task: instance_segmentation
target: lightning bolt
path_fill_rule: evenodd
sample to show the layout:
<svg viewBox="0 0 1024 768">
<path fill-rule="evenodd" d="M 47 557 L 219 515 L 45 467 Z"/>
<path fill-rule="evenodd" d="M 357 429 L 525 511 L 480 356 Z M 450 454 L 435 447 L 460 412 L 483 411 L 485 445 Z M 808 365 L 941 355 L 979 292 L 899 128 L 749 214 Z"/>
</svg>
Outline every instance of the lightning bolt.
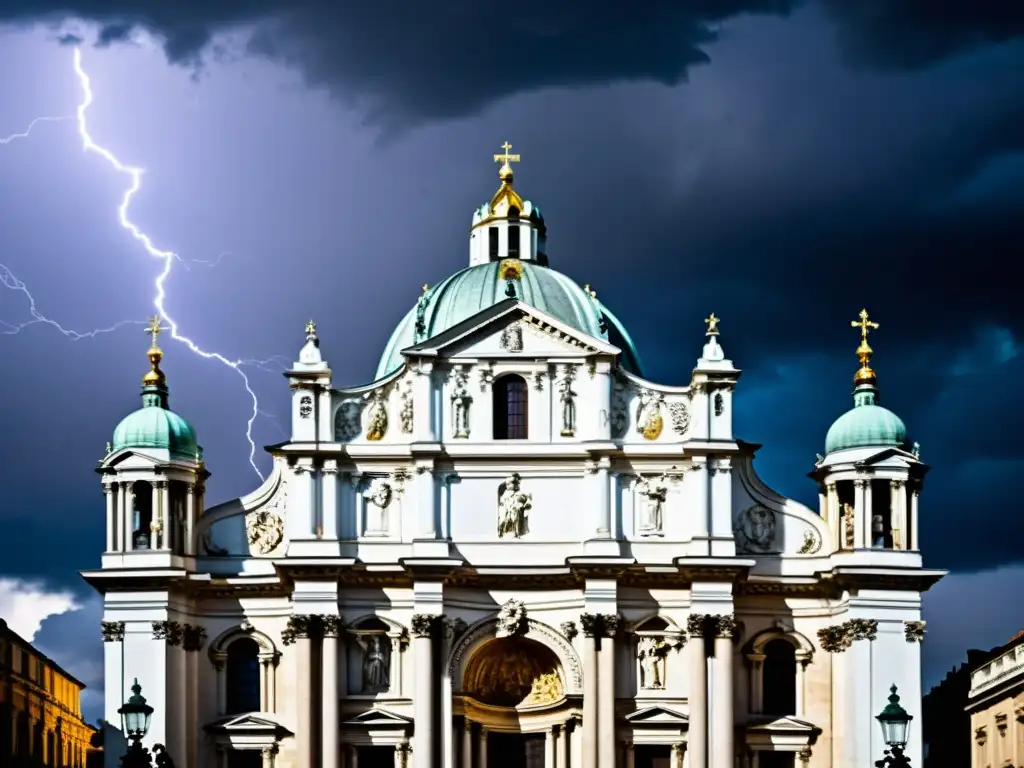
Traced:
<svg viewBox="0 0 1024 768">
<path fill-rule="evenodd" d="M 15 133 L 5 137 L 0 137 L 0 145 L 6 145 L 16 140 L 28 138 L 32 130 L 38 123 L 45 122 L 59 122 L 73 119 L 73 116 L 44 116 L 35 118 L 23 132 Z"/>
<path fill-rule="evenodd" d="M 128 177 L 129 183 L 118 209 L 118 219 L 121 226 L 144 248 L 148 255 L 162 262 L 162 268 L 155 279 L 153 304 L 160 316 L 168 325 L 172 339 L 185 345 L 195 354 L 206 359 L 215 360 L 235 371 L 241 378 L 252 404 L 251 412 L 246 424 L 246 437 L 250 447 L 249 462 L 261 481 L 266 478 L 255 463 L 256 446 L 252 434 L 253 423 L 260 414 L 258 399 L 242 366 L 247 365 L 264 366 L 272 361 L 262 361 L 231 359 L 219 353 L 206 351 L 191 339 L 180 332 L 178 324 L 168 312 L 165 306 L 166 294 L 165 284 L 174 264 L 180 257 L 174 252 L 157 248 L 148 235 L 129 218 L 128 211 L 131 203 L 141 188 L 144 169 L 123 163 L 112 151 L 96 143 L 89 132 L 86 117 L 86 113 L 94 98 L 90 78 L 83 68 L 80 48 L 75 48 L 73 52 L 74 69 L 83 93 L 83 99 L 76 109 L 76 123 L 84 151 L 97 154 L 118 172 Z"/>
</svg>

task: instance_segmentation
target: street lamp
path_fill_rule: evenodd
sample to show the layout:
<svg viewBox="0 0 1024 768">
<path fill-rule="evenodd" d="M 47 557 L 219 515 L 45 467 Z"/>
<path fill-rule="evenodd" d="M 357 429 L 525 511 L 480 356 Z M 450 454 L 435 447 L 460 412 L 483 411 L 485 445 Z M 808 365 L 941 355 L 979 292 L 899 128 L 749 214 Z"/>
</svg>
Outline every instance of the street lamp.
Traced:
<svg viewBox="0 0 1024 768">
<path fill-rule="evenodd" d="M 876 718 L 881 726 L 885 743 L 889 748 L 885 753 L 885 757 L 875 762 L 876 768 L 909 768 L 910 763 L 904 752 L 908 740 L 909 728 L 913 717 L 907 713 L 899 703 L 899 698 L 896 685 L 892 685 L 888 704 Z"/>
<path fill-rule="evenodd" d="M 123 732 L 131 741 L 129 748 L 121 760 L 121 768 L 152 768 L 150 751 L 142 746 L 142 740 L 148 732 L 153 709 L 141 694 L 141 688 L 136 677 L 131 689 L 133 694 L 117 711 L 121 715 Z M 156 754 L 156 765 L 160 768 L 174 768 L 173 763 L 164 746 L 158 744 L 153 746 Z"/>
</svg>

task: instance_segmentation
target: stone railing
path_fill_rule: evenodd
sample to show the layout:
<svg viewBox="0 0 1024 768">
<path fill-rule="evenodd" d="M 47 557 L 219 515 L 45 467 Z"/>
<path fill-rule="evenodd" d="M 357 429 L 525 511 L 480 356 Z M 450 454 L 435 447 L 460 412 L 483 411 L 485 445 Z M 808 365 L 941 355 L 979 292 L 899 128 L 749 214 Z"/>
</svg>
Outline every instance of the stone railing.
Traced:
<svg viewBox="0 0 1024 768">
<path fill-rule="evenodd" d="M 980 667 L 971 674 L 971 685 L 969 695 L 972 699 L 985 692 L 1012 679 L 1024 676 L 1024 644 L 1021 644 L 997 657 Z"/>
</svg>

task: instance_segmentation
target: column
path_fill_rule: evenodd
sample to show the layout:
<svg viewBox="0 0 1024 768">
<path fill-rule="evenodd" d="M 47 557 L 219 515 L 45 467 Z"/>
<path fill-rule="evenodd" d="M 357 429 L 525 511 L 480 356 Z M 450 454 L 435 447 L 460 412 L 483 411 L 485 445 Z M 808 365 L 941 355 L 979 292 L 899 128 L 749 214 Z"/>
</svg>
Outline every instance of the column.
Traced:
<svg viewBox="0 0 1024 768">
<path fill-rule="evenodd" d="M 434 655 L 434 639 L 440 616 L 427 614 L 417 614 L 412 617 L 412 626 L 414 650 L 415 682 L 413 699 L 415 731 L 414 742 L 416 753 L 416 768 L 435 768 L 437 761 L 435 730 L 437 695 L 435 682 Z"/>
<path fill-rule="evenodd" d="M 615 695 L 615 639 L 618 627 L 618 615 L 604 613 L 601 617 L 601 646 L 598 656 L 598 747 L 599 763 L 609 756 L 614 756 L 616 747 Z"/>
<path fill-rule="evenodd" d="M 751 712 L 755 714 L 761 714 L 763 706 L 763 663 L 767 657 L 764 653 L 756 652 L 751 652 L 747 657 L 751 663 L 751 677 L 750 694 Z"/>
<path fill-rule="evenodd" d="M 635 768 L 635 753 L 634 744 L 631 742 L 625 744 L 625 768 Z"/>
<path fill-rule="evenodd" d="M 277 752 L 277 747 L 275 746 L 263 748 L 261 751 L 262 763 L 262 768 L 274 768 L 275 759 L 274 759 Z"/>
<path fill-rule="evenodd" d="M 276 653 L 267 660 L 266 680 L 267 690 L 266 696 L 267 702 L 267 712 L 272 713 L 276 713 L 276 672 L 279 656 L 280 655 Z"/>
<path fill-rule="evenodd" d="M 890 480 L 890 527 L 893 543 L 893 549 L 902 549 L 904 540 L 904 526 L 901 518 L 899 501 L 901 481 L 897 480 Z"/>
<path fill-rule="evenodd" d="M 683 762 L 685 751 L 685 746 L 683 742 L 672 744 L 670 763 L 670 768 L 683 768 Z"/>
<path fill-rule="evenodd" d="M 338 768 L 339 758 L 340 725 L 339 706 L 340 693 L 339 688 L 339 636 L 342 631 L 340 616 L 335 615 L 323 616 L 323 633 L 321 666 L 322 680 L 321 697 L 322 701 L 321 714 L 322 768 Z"/>
<path fill-rule="evenodd" d="M 348 759 L 346 768 L 358 768 L 359 760 L 358 748 L 351 744 L 348 748 Z"/>
<path fill-rule="evenodd" d="M 185 531 L 184 554 L 190 556 L 195 554 L 194 529 L 194 521 L 196 516 L 195 499 L 195 486 L 189 482 L 186 487 L 186 508 Z"/>
<path fill-rule="evenodd" d="M 733 650 L 735 626 L 735 619 L 731 616 L 718 616 L 714 643 L 713 680 L 711 716 L 711 768 L 733 768 L 734 758 Z"/>
<path fill-rule="evenodd" d="M 583 614 L 580 619 L 584 635 L 584 644 L 583 661 L 584 667 L 583 680 L 584 690 L 582 736 L 583 745 L 582 750 L 583 763 L 582 768 L 597 768 L 598 688 L 598 671 L 596 635 L 599 630 L 597 614 Z"/>
<path fill-rule="evenodd" d="M 160 530 L 162 526 L 162 513 L 161 504 L 162 500 L 161 489 L 161 482 L 155 481 L 151 483 L 151 515 L 149 535 L 150 539 L 150 550 L 154 551 L 160 548 Z"/>
<path fill-rule="evenodd" d="M 866 491 L 867 481 L 858 479 L 854 481 L 855 485 L 855 519 L 854 548 L 863 548 L 870 545 L 870 517 L 866 502 Z"/>
<path fill-rule="evenodd" d="M 217 763 L 217 768 L 228 768 L 228 748 L 222 745 L 217 745 L 216 749 Z"/>
<path fill-rule="evenodd" d="M 171 526 L 176 523 L 172 518 L 173 513 L 170 502 L 170 486 L 169 481 L 163 481 L 159 483 L 160 495 L 160 515 L 157 519 L 160 521 L 160 527 L 158 532 L 159 544 L 160 548 L 165 549 L 169 549 L 173 543 L 173 538 L 171 532 Z"/>
<path fill-rule="evenodd" d="M 478 764 L 477 768 L 487 768 L 488 758 L 488 740 L 487 742 L 488 733 L 486 728 L 481 726 L 479 731 L 478 746 Z M 418 764 L 415 768 L 421 768 Z"/>
<path fill-rule="evenodd" d="M 827 496 L 826 504 L 827 512 L 827 520 L 831 528 L 833 535 L 833 546 L 837 549 L 842 548 L 842 523 L 835 483 L 830 483 L 826 486 Z"/>
<path fill-rule="evenodd" d="M 313 739 L 312 672 L 312 663 L 311 640 L 309 636 L 309 616 L 297 615 L 290 617 L 288 627 L 294 634 L 293 641 L 297 647 L 295 656 L 297 713 L 296 720 L 296 752 L 298 766 L 313 766 L 316 752 Z"/>
<path fill-rule="evenodd" d="M 337 459 L 328 459 L 324 463 L 321 473 L 322 480 L 321 507 L 321 537 L 328 540 L 334 540 L 338 538 L 337 487 L 338 483 L 337 474 Z"/>
<path fill-rule="evenodd" d="M 225 658 L 218 657 L 214 662 L 216 673 L 216 696 L 217 712 L 218 716 L 224 716 L 226 713 L 226 677 L 225 666 L 226 662 Z"/>
<path fill-rule="evenodd" d="M 569 768 L 570 750 L 570 742 L 569 723 L 567 722 L 560 726 L 556 726 L 557 742 L 556 768 Z"/>
<path fill-rule="evenodd" d="M 111 552 L 115 550 L 115 510 L 114 506 L 115 502 L 115 495 L 113 491 L 113 484 L 104 484 L 103 489 L 105 498 L 106 512 L 106 551 Z"/>
<path fill-rule="evenodd" d="M 567 724 L 568 729 L 568 737 L 566 746 L 569 751 L 569 757 L 568 768 L 583 768 L 582 729 L 582 716 L 575 713 Z"/>
<path fill-rule="evenodd" d="M 545 768 L 556 768 L 556 734 L 554 728 L 549 728 L 545 734 Z"/>
<path fill-rule="evenodd" d="M 597 483 L 595 503 L 597 508 L 598 517 L 597 538 L 612 538 L 611 523 L 611 512 L 609 478 L 610 460 L 606 457 L 602 457 L 597 464 L 595 482 Z"/>
<path fill-rule="evenodd" d="M 910 504 L 910 549 L 913 551 L 919 551 L 918 528 L 919 494 L 919 487 L 915 485 L 911 487 Z"/>
<path fill-rule="evenodd" d="M 874 546 L 873 518 L 874 518 L 873 506 L 872 483 L 868 480 L 864 480 L 864 503 L 865 515 L 864 519 L 865 533 L 865 546 L 869 548 Z"/>
<path fill-rule="evenodd" d="M 406 743 L 395 744 L 394 755 L 394 768 L 406 768 L 406 754 L 408 747 Z"/>
<path fill-rule="evenodd" d="M 122 542 L 121 551 L 126 552 L 132 550 L 133 520 L 133 505 L 131 489 L 131 484 L 124 481 L 120 483 L 119 498 L 121 509 L 120 515 L 122 522 L 121 528 Z"/>
<path fill-rule="evenodd" d="M 795 655 L 796 663 L 796 717 L 801 718 L 805 717 L 805 702 L 806 698 L 805 689 L 806 669 L 811 660 L 811 653 L 806 651 L 797 651 Z"/>
<path fill-rule="evenodd" d="M 691 614 L 687 625 L 690 638 L 687 648 L 690 655 L 691 670 L 690 677 L 690 689 L 688 694 L 689 706 L 689 750 L 691 754 L 689 768 L 707 768 L 707 664 L 704 629 L 707 616 L 703 614 Z"/>
<path fill-rule="evenodd" d="M 465 717 L 462 741 L 462 748 L 461 762 L 462 768 L 473 768 L 473 744 L 472 740 L 473 732 L 473 722 Z"/>
</svg>

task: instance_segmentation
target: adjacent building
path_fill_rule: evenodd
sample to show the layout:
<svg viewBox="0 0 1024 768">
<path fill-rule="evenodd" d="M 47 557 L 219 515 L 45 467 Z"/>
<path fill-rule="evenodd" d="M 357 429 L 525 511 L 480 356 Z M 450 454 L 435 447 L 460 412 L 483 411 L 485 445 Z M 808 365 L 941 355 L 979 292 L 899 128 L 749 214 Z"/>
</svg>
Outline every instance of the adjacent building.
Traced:
<svg viewBox="0 0 1024 768">
<path fill-rule="evenodd" d="M 13 631 L 4 620 L 0 618 L 0 766 L 7 768 L 39 768 L 43 767 L 86 768 L 89 756 L 95 751 L 90 742 L 97 731 L 82 719 L 80 700 L 83 684 Z"/>
<path fill-rule="evenodd" d="M 970 686 L 966 708 L 969 718 L 972 768 L 998 768 L 1024 765 L 1024 630 L 1007 644 L 990 652 L 988 659 L 972 670 L 970 677 Z"/>
<path fill-rule="evenodd" d="M 419 294 L 383 349 L 375 376 L 363 386 L 338 388 L 312 321 L 290 373 L 291 437 L 269 449 L 274 467 L 261 486 L 243 497 L 208 507 L 204 491 L 210 470 L 191 423 L 171 410 L 155 318 L 141 408 L 121 421 L 98 468 L 106 501 L 106 545 L 98 568 L 83 575 L 104 597 L 106 720 L 113 722 L 135 679 L 155 711 L 146 744 L 164 743 L 178 764 L 198 768 L 772 768 L 869 766 L 885 750 L 875 718 L 896 683 L 905 708 L 918 719 L 921 706 L 921 596 L 944 572 L 924 569 L 918 543 L 928 515 L 920 503 L 926 469 L 901 420 L 883 406 L 867 334 L 878 327 L 863 310 L 853 324 L 859 340 L 852 405 L 831 426 L 810 476 L 819 493 L 816 510 L 773 492 L 753 469 L 757 447 L 733 434 L 733 408 L 741 373 L 725 353 L 720 319 L 711 312 L 703 329 L 679 332 L 679 352 L 696 360 L 689 381 L 666 385 L 649 379 L 629 332 L 592 289 L 555 270 L 541 210 L 516 190 L 508 144 L 499 156 L 499 189 L 472 214 L 467 265 Z M 913 765 L 921 765 L 920 729 L 907 748 Z M 350 317 L 343 335 L 359 334 L 367 319 Z M 412 292 L 399 276 L 380 290 Z M 119 759 L 107 740 L 107 768 Z M 837 411 L 849 395 L 836 391 Z"/>
</svg>

